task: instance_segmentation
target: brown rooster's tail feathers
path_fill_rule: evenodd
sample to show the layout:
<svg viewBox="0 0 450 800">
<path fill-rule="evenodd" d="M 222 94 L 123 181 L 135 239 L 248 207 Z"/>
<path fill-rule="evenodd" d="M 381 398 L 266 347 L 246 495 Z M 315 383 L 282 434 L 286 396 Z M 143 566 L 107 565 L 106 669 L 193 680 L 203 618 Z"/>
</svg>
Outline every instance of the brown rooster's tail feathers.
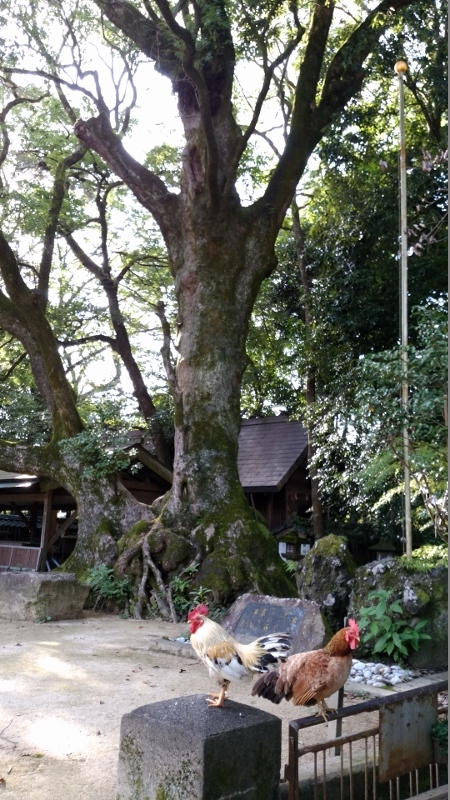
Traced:
<svg viewBox="0 0 450 800">
<path fill-rule="evenodd" d="M 276 686 L 279 676 L 278 671 L 274 670 L 264 674 L 256 681 L 252 689 L 252 696 L 260 696 L 278 705 L 284 697 L 284 692 L 276 692 Z"/>
<path fill-rule="evenodd" d="M 264 673 L 278 664 L 285 661 L 290 651 L 292 643 L 292 638 L 290 634 L 285 632 L 281 633 L 270 634 L 259 638 L 256 643 L 265 650 L 258 659 L 257 665 L 255 666 L 254 671 Z"/>
</svg>

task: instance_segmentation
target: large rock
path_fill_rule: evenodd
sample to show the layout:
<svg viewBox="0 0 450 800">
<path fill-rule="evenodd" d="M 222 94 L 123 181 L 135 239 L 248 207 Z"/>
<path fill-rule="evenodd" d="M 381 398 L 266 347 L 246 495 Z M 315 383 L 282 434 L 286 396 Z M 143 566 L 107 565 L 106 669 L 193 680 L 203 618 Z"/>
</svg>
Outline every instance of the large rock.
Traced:
<svg viewBox="0 0 450 800">
<path fill-rule="evenodd" d="M 373 605 L 373 601 L 368 599 L 370 592 L 380 589 L 392 591 L 390 601 L 399 600 L 404 614 L 396 616 L 413 624 L 420 619 L 427 620 L 428 624 L 423 628 L 423 632 L 431 636 L 431 639 L 420 642 L 418 651 L 413 650 L 408 660 L 414 668 L 442 668 L 448 664 L 448 578 L 446 566 L 438 566 L 426 571 L 410 571 L 401 559 L 389 557 L 378 561 L 373 561 L 356 570 L 349 601 L 348 614 L 358 619 L 358 612 L 361 607 Z"/>
<path fill-rule="evenodd" d="M 320 607 L 332 631 L 335 632 L 341 628 L 346 615 L 350 588 L 349 583 L 355 573 L 355 565 L 347 546 L 347 538 L 331 534 L 317 541 L 299 565 L 296 577 L 299 598 L 306 600 L 315 601 Z"/>
<path fill-rule="evenodd" d="M 78 582 L 74 574 L 41 573 L 31 572 L 5 572 L 0 574 L 0 618 L 12 620 L 20 620 L 36 622 L 49 620 L 76 619 L 82 616 L 82 609 L 89 592 L 89 587 L 85 584 Z"/>
<path fill-rule="evenodd" d="M 223 708 L 215 709 L 208 706 L 204 695 L 189 695 L 140 707 L 122 717 L 119 759 L 117 800 L 239 800 L 276 800 L 278 795 L 281 755 L 281 720 L 273 715 L 250 706 L 227 700 Z"/>
<path fill-rule="evenodd" d="M 222 626 L 228 631 L 240 642 L 246 644 L 251 642 L 257 638 L 268 634 L 287 631 L 292 637 L 291 653 L 303 652 L 323 647 L 330 638 L 330 630 L 317 603 L 293 598 L 280 598 L 264 595 L 246 593 L 236 600 L 222 621 Z"/>
</svg>

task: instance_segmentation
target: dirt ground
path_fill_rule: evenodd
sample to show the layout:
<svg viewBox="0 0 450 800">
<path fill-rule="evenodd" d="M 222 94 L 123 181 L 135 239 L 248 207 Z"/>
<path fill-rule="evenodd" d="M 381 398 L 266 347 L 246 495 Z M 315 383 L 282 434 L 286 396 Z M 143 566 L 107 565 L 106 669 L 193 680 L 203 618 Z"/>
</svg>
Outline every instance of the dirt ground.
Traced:
<svg viewBox="0 0 450 800">
<path fill-rule="evenodd" d="M 41 624 L 0 620 L 0 800 L 97 800 L 115 800 L 121 717 L 136 707 L 171 698 L 216 690 L 216 686 L 196 657 L 155 650 L 158 646 L 166 648 L 167 637 L 173 638 L 187 632 L 186 624 L 175 625 L 156 621 L 138 621 L 90 613 L 81 620 L 53 622 Z M 287 702 L 278 707 L 250 695 L 250 684 L 233 684 L 228 692 L 231 699 L 252 705 L 281 717 L 283 721 L 283 741 L 282 768 L 285 761 L 288 720 L 312 714 L 310 709 L 296 709 Z M 327 739 L 327 726 L 319 725 L 307 734 L 315 740 Z M 360 702 L 362 698 L 356 696 L 349 702 Z M 178 645 L 167 644 L 167 649 L 176 649 Z M 220 713 L 219 709 L 211 709 L 211 713 Z"/>
</svg>

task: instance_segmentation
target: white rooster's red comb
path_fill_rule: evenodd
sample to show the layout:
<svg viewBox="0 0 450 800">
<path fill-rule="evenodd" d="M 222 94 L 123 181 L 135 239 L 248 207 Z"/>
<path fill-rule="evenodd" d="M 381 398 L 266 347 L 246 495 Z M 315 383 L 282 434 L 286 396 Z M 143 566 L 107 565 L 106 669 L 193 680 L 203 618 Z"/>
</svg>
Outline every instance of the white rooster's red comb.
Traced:
<svg viewBox="0 0 450 800">
<path fill-rule="evenodd" d="M 204 604 L 200 604 L 200 605 L 192 609 L 188 614 L 187 618 L 190 620 L 200 615 L 207 616 L 209 612 L 209 611 L 208 607 Z"/>
</svg>

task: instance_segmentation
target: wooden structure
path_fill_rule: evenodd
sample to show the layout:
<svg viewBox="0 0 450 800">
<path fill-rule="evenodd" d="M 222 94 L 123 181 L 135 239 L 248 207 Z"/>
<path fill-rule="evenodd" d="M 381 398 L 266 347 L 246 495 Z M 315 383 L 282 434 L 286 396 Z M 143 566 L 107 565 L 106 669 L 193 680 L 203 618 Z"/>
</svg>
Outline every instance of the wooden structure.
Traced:
<svg viewBox="0 0 450 800">
<path fill-rule="evenodd" d="M 291 421 L 285 413 L 276 417 L 254 418 L 242 421 L 239 442 L 238 469 L 241 483 L 252 507 L 263 515 L 269 528 L 278 539 L 280 556 L 291 559 L 298 559 L 304 556 L 310 547 L 309 537 L 288 526 L 289 518 L 294 514 L 300 517 L 308 516 L 311 503 L 311 490 L 307 464 L 307 454 L 308 444 L 307 431 L 299 421 Z"/>
<path fill-rule="evenodd" d="M 74 549 L 77 535 L 77 513 L 75 500 L 67 491 L 43 478 L 0 471 L 0 571 L 29 569 L 39 571 L 51 570 L 63 563 Z M 136 453 L 132 463 L 140 462 L 141 468 L 135 473 L 126 470 L 121 476 L 124 485 L 140 502 L 150 504 L 168 490 L 172 481 L 172 473 L 155 459 L 146 446 L 144 436 L 139 431 L 139 439 L 133 431 L 126 449 L 135 449 Z"/>
<path fill-rule="evenodd" d="M 275 417 L 244 420 L 240 431 L 238 466 L 241 483 L 252 507 L 263 515 L 270 530 L 277 531 L 277 538 L 281 539 L 280 552 L 288 558 L 298 558 L 300 544 L 294 541 L 290 531 L 288 538 L 283 537 L 285 521 L 294 513 L 305 517 L 310 505 L 310 487 L 307 475 L 307 433 L 299 421 L 288 421 L 286 414 Z M 0 570 L 15 569 L 49 570 L 63 563 L 74 549 L 77 532 L 77 513 L 75 500 L 67 491 L 41 477 L 4 472 L 0 471 Z M 133 464 L 140 463 L 141 467 L 137 472 L 126 471 L 121 474 L 123 485 L 142 503 L 150 504 L 170 488 L 173 474 L 151 454 L 144 430 L 131 431 L 126 449 L 134 449 Z"/>
</svg>

